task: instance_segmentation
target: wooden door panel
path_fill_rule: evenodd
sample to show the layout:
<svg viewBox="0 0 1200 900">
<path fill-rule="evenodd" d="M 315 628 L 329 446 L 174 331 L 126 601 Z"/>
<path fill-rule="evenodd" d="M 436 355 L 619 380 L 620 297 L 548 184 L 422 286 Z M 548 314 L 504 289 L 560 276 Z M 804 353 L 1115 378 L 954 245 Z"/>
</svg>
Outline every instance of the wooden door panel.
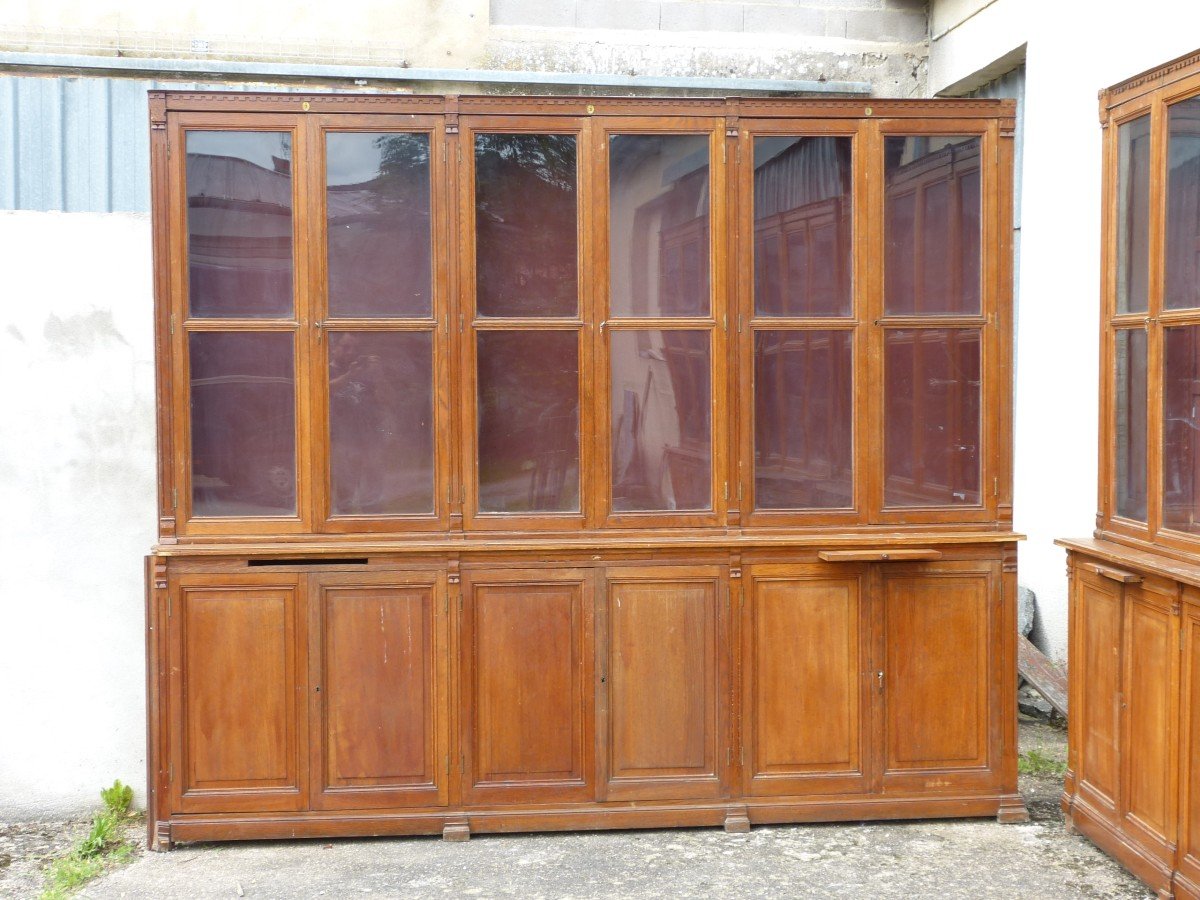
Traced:
<svg viewBox="0 0 1200 900">
<path fill-rule="evenodd" d="M 299 589 L 295 576 L 265 577 L 194 576 L 181 580 L 177 590 L 178 610 L 172 616 L 174 655 L 179 667 L 173 674 L 174 713 L 180 721 L 176 748 L 176 809 L 181 812 L 296 810 L 304 807 L 304 770 L 301 747 L 304 724 L 302 650 L 303 629 L 299 614 Z"/>
<path fill-rule="evenodd" d="M 882 566 L 885 660 L 883 672 L 885 703 L 885 783 L 889 776 L 915 775 L 917 781 L 892 777 L 892 787 L 919 785 L 927 789 L 950 788 L 961 781 L 962 770 L 986 770 L 989 764 L 989 725 L 995 713 L 990 697 L 994 671 L 989 652 L 994 595 L 1000 588 L 995 564 L 983 569 L 940 564 L 915 568 Z"/>
<path fill-rule="evenodd" d="M 606 595 L 607 728 L 606 732 L 607 794 L 608 798 L 684 798 L 716 795 L 720 789 L 717 767 L 719 676 L 717 639 L 720 584 L 716 567 L 682 567 L 674 569 L 609 570 Z"/>
<path fill-rule="evenodd" d="M 465 575 L 462 620 L 462 690 L 464 695 L 463 802 L 544 801 L 594 798 L 593 748 L 592 618 L 593 594 L 590 572 L 566 570 L 552 573 L 528 571 L 478 572 Z"/>
<path fill-rule="evenodd" d="M 1179 871 L 1194 884 L 1200 884 L 1200 591 L 1189 589 L 1189 603 L 1184 604 L 1183 629 L 1183 652 L 1181 676 L 1181 719 L 1182 729 L 1180 780 L 1181 794 L 1180 798 Z"/>
<path fill-rule="evenodd" d="M 313 634 L 318 635 L 314 666 L 314 761 L 315 805 L 325 809 L 364 807 L 435 805 L 445 802 L 443 772 L 445 712 L 443 659 L 444 645 L 439 625 L 443 591 L 439 576 L 412 574 L 407 584 L 404 572 L 387 575 L 321 577 L 316 588 Z"/>
<path fill-rule="evenodd" d="M 1078 733 L 1080 742 L 1077 778 L 1082 791 L 1097 810 L 1116 819 L 1119 794 L 1119 696 L 1121 689 L 1122 588 L 1115 582 L 1093 575 L 1077 567 L 1077 609 L 1079 617 L 1080 648 L 1090 655 L 1085 665 L 1088 677 L 1082 680 L 1079 695 L 1080 701 Z"/>
<path fill-rule="evenodd" d="M 747 792 L 756 795 L 777 795 L 866 791 L 867 787 L 863 747 L 870 711 L 869 687 L 863 676 L 869 654 L 863 605 L 862 566 L 755 566 L 747 573 L 748 596 L 743 620 L 745 655 L 743 659 L 743 739 L 746 749 L 744 764 Z"/>
<path fill-rule="evenodd" d="M 1172 788 L 1174 738 L 1176 733 L 1172 719 L 1172 695 L 1174 688 L 1174 662 L 1178 644 L 1178 624 L 1169 606 L 1154 602 L 1149 594 L 1134 585 L 1126 589 L 1124 667 L 1125 734 L 1121 740 L 1125 769 L 1123 814 L 1164 844 L 1173 840 L 1175 828 Z"/>
</svg>

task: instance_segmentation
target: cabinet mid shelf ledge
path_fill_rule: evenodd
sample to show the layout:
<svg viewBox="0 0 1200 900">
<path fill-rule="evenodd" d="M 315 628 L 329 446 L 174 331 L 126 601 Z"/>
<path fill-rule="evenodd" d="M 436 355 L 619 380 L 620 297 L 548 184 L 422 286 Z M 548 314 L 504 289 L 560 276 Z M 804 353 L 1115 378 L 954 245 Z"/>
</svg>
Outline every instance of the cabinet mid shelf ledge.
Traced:
<svg viewBox="0 0 1200 900">
<path fill-rule="evenodd" d="M 999 101 L 472 97 L 154 92 L 150 95 L 159 413 L 159 542 L 147 560 L 151 841 L 346 835 L 649 827 L 963 815 L 1023 819 L 1016 783 L 1016 544 L 1011 507 L 1011 237 L 1013 104 Z"/>
</svg>

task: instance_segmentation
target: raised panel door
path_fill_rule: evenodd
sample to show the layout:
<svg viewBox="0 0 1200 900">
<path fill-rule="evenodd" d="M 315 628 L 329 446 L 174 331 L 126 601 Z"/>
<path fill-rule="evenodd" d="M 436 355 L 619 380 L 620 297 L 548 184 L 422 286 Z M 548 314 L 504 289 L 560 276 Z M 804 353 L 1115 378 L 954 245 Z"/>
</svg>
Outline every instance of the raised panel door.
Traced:
<svg viewBox="0 0 1200 900">
<path fill-rule="evenodd" d="M 747 794 L 758 795 L 864 792 L 868 789 L 867 752 L 863 742 L 870 723 L 869 625 L 864 603 L 865 567 L 854 565 L 824 566 L 766 565 L 748 569 L 742 625 L 744 654 L 742 662 L 744 771 Z"/>
<path fill-rule="evenodd" d="M 1200 591 L 1189 589 L 1188 600 L 1184 605 L 1182 622 L 1181 699 L 1180 718 L 1181 726 L 1180 797 L 1178 870 L 1194 887 L 1195 893 L 1200 894 Z"/>
<path fill-rule="evenodd" d="M 172 716 L 177 722 L 172 768 L 174 810 L 180 813 L 301 810 L 305 801 L 302 738 L 305 732 L 303 622 L 300 616 L 300 588 L 295 575 L 262 576 L 196 575 L 183 577 L 175 584 L 170 626 L 172 637 Z"/>
<path fill-rule="evenodd" d="M 604 606 L 606 638 L 601 652 L 605 728 L 602 741 L 608 799 L 657 798 L 677 799 L 718 796 L 720 792 L 719 753 L 725 749 L 719 738 L 722 674 L 718 647 L 719 615 L 718 602 L 723 589 L 718 566 L 691 566 L 608 570 Z"/>
<path fill-rule="evenodd" d="M 1072 712 L 1079 718 L 1076 733 L 1079 737 L 1078 772 L 1079 790 L 1094 810 L 1115 820 L 1120 796 L 1119 769 L 1119 698 L 1121 686 L 1122 587 L 1118 583 L 1096 576 L 1077 566 L 1075 609 L 1080 621 L 1075 625 L 1080 641 L 1076 648 L 1088 656 L 1080 667 L 1089 674 L 1079 687 L 1079 709 Z"/>
<path fill-rule="evenodd" d="M 885 704 L 884 789 L 936 791 L 991 786 L 996 780 L 990 743 L 991 726 L 999 710 L 996 679 L 1000 661 L 992 659 L 992 635 L 999 605 L 999 565 L 991 562 L 951 562 L 909 566 L 881 564 L 884 661 L 881 679 Z"/>
<path fill-rule="evenodd" d="M 593 584 L 590 571 L 541 569 L 464 572 L 460 629 L 462 716 L 462 795 L 464 803 L 517 802 L 545 802 L 594 799 Z"/>
<path fill-rule="evenodd" d="M 1173 702 L 1178 644 L 1178 621 L 1172 610 L 1172 599 L 1135 585 L 1126 586 L 1123 681 L 1124 725 L 1120 749 L 1125 770 L 1122 812 L 1128 825 L 1142 833 L 1161 854 L 1166 855 L 1176 832 L 1173 786 L 1175 741 L 1176 733 Z"/>
<path fill-rule="evenodd" d="M 363 575 L 325 575 L 315 577 L 311 615 L 313 640 L 312 693 L 314 806 L 324 809 L 434 805 L 445 802 L 446 741 L 445 650 L 442 576 L 435 573 L 400 572 Z"/>
</svg>

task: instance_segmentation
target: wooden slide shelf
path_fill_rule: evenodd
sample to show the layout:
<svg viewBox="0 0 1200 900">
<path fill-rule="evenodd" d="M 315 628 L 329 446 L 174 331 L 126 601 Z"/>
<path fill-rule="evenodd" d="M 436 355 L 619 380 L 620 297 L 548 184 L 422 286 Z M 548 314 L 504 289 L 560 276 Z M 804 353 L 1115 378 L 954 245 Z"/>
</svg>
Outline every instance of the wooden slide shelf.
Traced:
<svg viewBox="0 0 1200 900">
<path fill-rule="evenodd" d="M 872 548 L 860 550 L 823 550 L 818 552 L 818 558 L 827 562 L 877 562 L 900 561 L 928 561 L 942 558 L 942 553 L 934 549 L 885 549 Z"/>
<path fill-rule="evenodd" d="M 150 92 L 159 452 L 159 541 L 148 560 L 149 842 L 415 834 L 457 841 L 484 832 L 709 825 L 738 833 L 766 823 L 959 816 L 1026 817 L 1016 784 L 1016 550 L 1011 495 L 1011 207 L 1014 103 L 994 100 L 856 101 Z"/>
</svg>

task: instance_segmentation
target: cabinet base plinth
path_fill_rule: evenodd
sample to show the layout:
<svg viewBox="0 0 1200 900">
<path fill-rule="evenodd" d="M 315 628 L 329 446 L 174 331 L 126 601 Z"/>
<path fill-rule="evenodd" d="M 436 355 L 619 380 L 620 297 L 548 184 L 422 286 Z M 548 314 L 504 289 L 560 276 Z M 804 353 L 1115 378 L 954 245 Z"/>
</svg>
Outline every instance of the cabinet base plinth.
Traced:
<svg viewBox="0 0 1200 900">
<path fill-rule="evenodd" d="M 1176 896 L 1172 863 L 1159 859 L 1089 808 L 1085 800 L 1077 796 L 1071 804 L 1071 814 L 1067 821 L 1071 830 L 1085 837 L 1103 851 L 1114 858 L 1151 889 L 1162 900 L 1171 900 Z"/>
<path fill-rule="evenodd" d="M 174 845 L 172 838 L 170 822 L 165 821 L 154 822 L 149 849 L 159 852 L 166 852 L 172 850 Z"/>
<path fill-rule="evenodd" d="M 751 829 L 751 824 L 747 812 L 743 807 L 739 809 L 731 810 L 727 812 L 724 823 L 724 830 L 728 833 L 749 833 Z"/>
<path fill-rule="evenodd" d="M 996 821 L 1001 824 L 1016 824 L 1030 822 L 1030 815 L 1021 797 L 1008 797 L 1002 801 L 996 816 Z"/>
<path fill-rule="evenodd" d="M 747 830 L 753 825 L 937 818 L 994 818 L 1010 795 L 962 796 L 879 798 L 875 797 L 765 800 L 747 805 L 741 818 L 725 804 L 694 803 L 689 801 L 611 805 L 601 804 L 516 809 L 472 808 L 467 817 L 456 810 L 431 810 L 350 812 L 177 815 L 168 820 L 172 845 L 183 842 L 310 838 L 343 838 L 418 835 L 441 835 L 445 841 L 462 841 L 484 833 L 550 832 L 556 831 L 721 826 L 733 824 Z"/>
</svg>

